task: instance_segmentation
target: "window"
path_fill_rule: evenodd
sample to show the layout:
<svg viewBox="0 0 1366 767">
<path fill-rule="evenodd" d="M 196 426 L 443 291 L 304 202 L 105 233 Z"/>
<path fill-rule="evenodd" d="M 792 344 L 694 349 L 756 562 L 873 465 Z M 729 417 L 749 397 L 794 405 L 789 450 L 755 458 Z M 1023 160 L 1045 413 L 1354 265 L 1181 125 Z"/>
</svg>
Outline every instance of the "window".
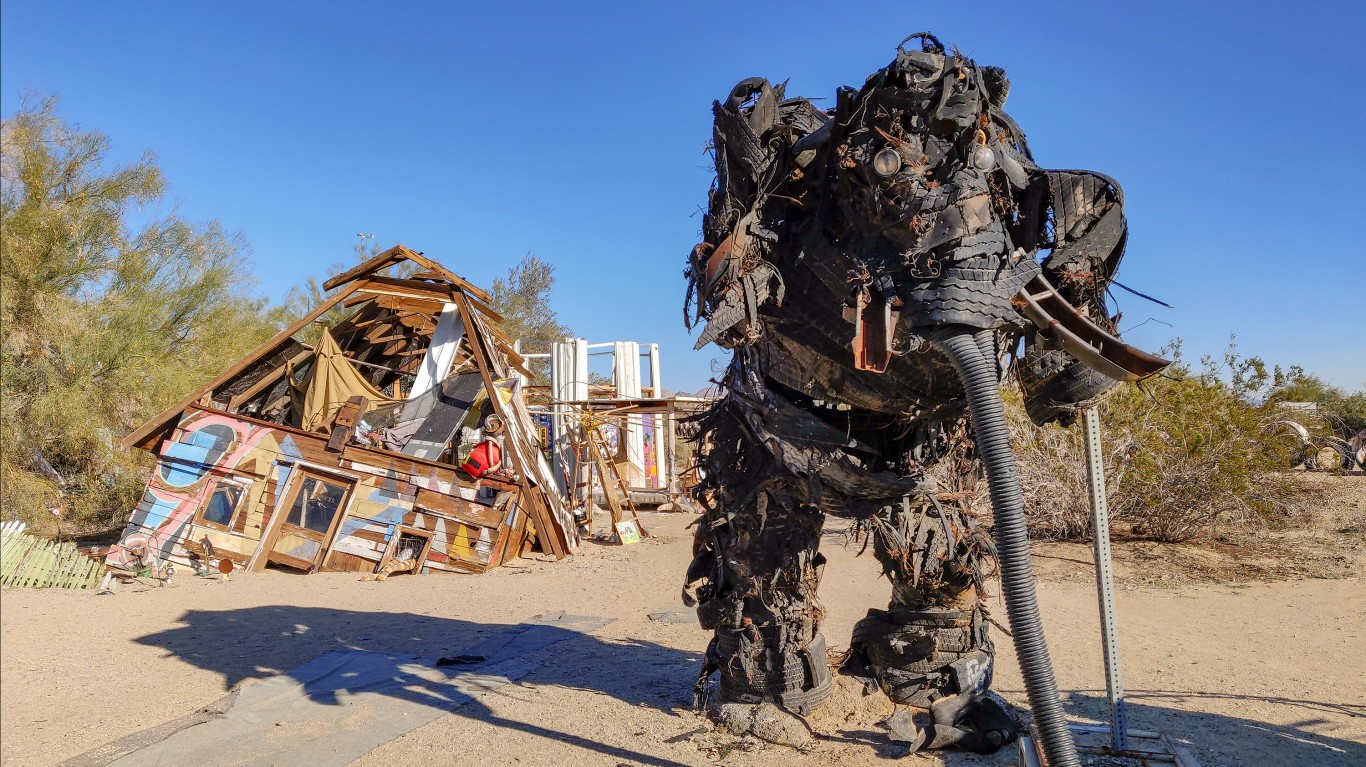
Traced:
<svg viewBox="0 0 1366 767">
<path fill-rule="evenodd" d="M 285 521 L 286 523 L 322 534 L 327 534 L 348 488 L 340 483 L 331 482 L 312 476 L 304 476 L 301 490 L 296 494 Z"/>
<path fill-rule="evenodd" d="M 267 552 L 267 561 L 298 569 L 311 570 L 322 565 L 322 559 L 329 549 L 332 538 L 345 515 L 353 480 L 316 473 L 303 467 L 295 467 L 285 496 L 277 509 L 283 517 L 270 535 L 261 542 Z"/>
<path fill-rule="evenodd" d="M 209 526 L 230 530 L 233 522 L 233 518 L 245 494 L 245 488 L 239 485 L 223 482 L 219 482 L 200 511 L 200 522 Z"/>
</svg>

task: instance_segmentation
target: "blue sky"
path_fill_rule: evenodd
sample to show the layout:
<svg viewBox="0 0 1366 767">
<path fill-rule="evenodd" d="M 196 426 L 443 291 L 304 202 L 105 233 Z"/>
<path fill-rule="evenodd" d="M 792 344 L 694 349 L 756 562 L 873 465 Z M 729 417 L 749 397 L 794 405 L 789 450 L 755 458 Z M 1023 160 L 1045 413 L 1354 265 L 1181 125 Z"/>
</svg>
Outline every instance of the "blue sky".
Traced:
<svg viewBox="0 0 1366 767">
<path fill-rule="evenodd" d="M 1241 352 L 1281 364 L 1297 363 L 1350 391 L 1366 387 L 1366 262 L 1361 224 L 1366 203 L 1364 10 L 1356 3 L 727 3 L 296 3 L 72 2 L 65 0 L 5 0 L 0 9 L 0 108 L 11 115 L 24 89 L 60 95 L 67 118 L 111 136 L 117 161 L 154 149 L 186 217 L 219 220 L 251 241 L 260 290 L 272 296 L 350 256 L 357 231 L 417 248 L 485 286 L 529 250 L 557 266 L 555 305 L 563 321 L 594 342 L 618 339 L 661 343 L 665 386 L 696 391 L 724 352 L 713 346 L 695 353 L 681 320 L 684 258 L 696 241 L 711 170 L 702 150 L 710 135 L 710 104 L 746 76 L 790 79 L 789 94 L 828 98 L 887 63 L 902 36 L 928 29 L 982 63 L 1006 67 L 1013 85 L 1007 108 L 1028 133 L 1036 158 L 1046 167 L 1095 169 L 1115 177 L 1125 186 L 1131 235 L 1120 281 L 1175 305 L 1171 311 L 1119 292 L 1129 341 L 1153 349 L 1179 335 L 1189 357 L 1221 352 L 1236 332 Z"/>
</svg>

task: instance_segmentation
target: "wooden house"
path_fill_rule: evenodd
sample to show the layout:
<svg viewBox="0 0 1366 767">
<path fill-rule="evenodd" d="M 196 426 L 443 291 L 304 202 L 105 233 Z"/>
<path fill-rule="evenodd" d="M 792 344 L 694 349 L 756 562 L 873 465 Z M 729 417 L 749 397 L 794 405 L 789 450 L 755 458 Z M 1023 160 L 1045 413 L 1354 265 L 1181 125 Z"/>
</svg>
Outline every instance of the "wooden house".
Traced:
<svg viewBox="0 0 1366 767">
<path fill-rule="evenodd" d="M 257 571 L 270 564 L 303 570 L 375 571 L 391 560 L 411 560 L 415 570 L 479 572 L 498 566 L 532 544 L 559 559 L 578 547 L 577 525 L 536 442 L 517 374 L 526 365 L 502 331 L 490 295 L 420 253 L 399 245 L 324 283 L 332 296 L 308 314 L 126 438 L 122 444 L 153 452 L 159 462 L 109 564 L 127 564 L 135 546 L 174 562 L 225 558 Z M 475 457 L 501 452 L 501 463 L 488 473 L 462 471 L 468 453 L 484 444 Z M 405 278 L 385 276 L 386 270 L 408 261 L 418 270 Z"/>
</svg>

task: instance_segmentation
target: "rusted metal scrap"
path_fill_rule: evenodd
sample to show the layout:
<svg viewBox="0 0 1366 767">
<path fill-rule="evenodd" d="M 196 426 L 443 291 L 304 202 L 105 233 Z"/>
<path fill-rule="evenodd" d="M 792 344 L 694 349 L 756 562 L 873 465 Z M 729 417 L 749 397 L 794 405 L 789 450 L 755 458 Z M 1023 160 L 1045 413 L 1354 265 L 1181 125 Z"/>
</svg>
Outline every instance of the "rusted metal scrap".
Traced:
<svg viewBox="0 0 1366 767">
<path fill-rule="evenodd" d="M 1292 420 L 1277 420 L 1264 425 L 1264 430 L 1273 435 L 1295 440 L 1296 444 L 1290 459 L 1291 467 L 1303 465 L 1308 471 L 1349 471 L 1358 466 L 1366 466 L 1366 429 L 1359 433 L 1350 440 L 1343 439 L 1334 435 L 1314 436 L 1304 425 Z"/>
<path fill-rule="evenodd" d="M 1037 723 L 1053 765 L 1077 764 L 1061 714 L 1038 618 L 1014 459 L 1006 442 L 999 387 L 1010 351 L 1027 341 L 1017 369 L 1034 420 L 1066 422 L 1122 379 L 1149 375 L 1165 363 L 1119 344 L 1103 296 L 1124 251 L 1126 228 L 1119 184 L 1096 172 L 1043 170 L 1036 164 L 1020 128 L 1002 109 L 1010 86 L 1004 70 L 980 65 L 923 32 L 903 40 L 893 61 L 858 88 L 842 88 L 828 111 L 761 78 L 745 79 L 713 107 L 715 176 L 700 242 L 690 256 L 685 321 L 706 323 L 697 344 L 714 342 L 733 351 L 719 402 L 696 418 L 702 479 L 693 494 L 704 510 L 683 594 L 714 633 L 697 689 L 719 671 L 719 695 L 727 703 L 772 701 L 798 712 L 813 709 L 830 696 L 831 682 L 817 590 L 825 560 L 817 550 L 825 513 L 856 519 L 894 587 L 888 610 L 873 609 L 855 630 L 843 672 L 859 676 L 913 713 L 892 729 L 916 748 L 996 749 L 1019 733 L 1019 717 L 990 690 L 993 651 L 984 599 L 991 562 L 999 560 L 1008 610 Z M 972 501 L 987 498 L 983 467 L 994 508 L 992 532 L 979 521 Z"/>
</svg>

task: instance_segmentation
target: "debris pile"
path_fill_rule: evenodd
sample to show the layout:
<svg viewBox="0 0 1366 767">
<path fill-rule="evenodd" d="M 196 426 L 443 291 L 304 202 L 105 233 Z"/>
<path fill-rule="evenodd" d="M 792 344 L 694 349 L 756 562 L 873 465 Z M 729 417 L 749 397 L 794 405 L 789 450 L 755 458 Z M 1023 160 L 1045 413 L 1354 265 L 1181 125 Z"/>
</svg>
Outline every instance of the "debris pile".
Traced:
<svg viewBox="0 0 1366 767">
<path fill-rule="evenodd" d="M 1278 420 L 1269 423 L 1264 427 L 1270 436 L 1293 440 L 1295 444 L 1290 457 L 1292 467 L 1303 465 L 1306 470 L 1331 472 L 1338 471 L 1349 471 L 1357 467 L 1366 468 L 1366 430 L 1361 431 L 1349 440 L 1332 435 L 1314 436 L 1307 427 L 1297 421 L 1289 420 Z"/>
<path fill-rule="evenodd" d="M 112 548 L 106 561 L 115 568 L 137 567 L 139 545 L 161 560 L 210 568 L 214 558 L 258 571 L 271 564 L 307 571 L 335 570 L 377 573 L 378 581 L 396 572 L 448 571 L 483 572 L 535 545 L 558 559 L 578 547 L 576 524 L 539 450 L 519 379 L 526 365 L 497 324 L 503 318 L 489 305 L 490 295 L 422 254 L 399 245 L 324 283 L 332 296 L 213 380 L 142 426 L 123 443 L 153 452 L 159 462 L 118 546 Z M 405 278 L 387 277 L 384 270 L 407 262 L 416 272 Z"/>
<path fill-rule="evenodd" d="M 622 483 L 632 505 L 672 508 L 682 501 L 675 437 L 679 414 L 686 414 L 705 404 L 705 399 L 668 392 L 661 384 L 659 344 L 628 341 L 590 342 L 583 338 L 566 338 L 561 341 L 535 343 L 546 351 L 528 351 L 529 342 L 523 340 L 518 348 L 526 359 L 549 364 L 548 385 L 527 384 L 528 399 L 541 430 L 543 449 L 585 523 L 594 503 L 607 503 L 606 488 Z M 610 376 L 589 373 L 592 357 L 598 365 L 609 363 Z M 595 451 L 611 466 L 613 476 L 596 469 Z"/>
</svg>

